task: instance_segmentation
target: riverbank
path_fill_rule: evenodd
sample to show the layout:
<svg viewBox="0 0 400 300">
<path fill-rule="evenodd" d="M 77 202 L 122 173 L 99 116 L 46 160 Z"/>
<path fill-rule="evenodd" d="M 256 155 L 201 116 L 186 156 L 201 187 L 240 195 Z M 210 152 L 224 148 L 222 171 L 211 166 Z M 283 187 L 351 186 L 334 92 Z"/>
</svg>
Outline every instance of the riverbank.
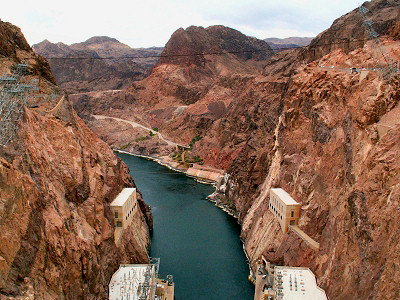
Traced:
<svg viewBox="0 0 400 300">
<path fill-rule="evenodd" d="M 130 155 L 147 159 L 153 161 L 174 171 L 178 172 L 183 173 L 187 176 L 193 178 L 198 182 L 204 184 L 210 184 L 216 186 L 222 182 L 225 172 L 224 170 L 219 170 L 206 166 L 201 169 L 200 170 L 199 165 L 194 165 L 193 167 L 185 169 L 179 167 L 179 163 L 172 161 L 169 157 L 156 157 L 152 156 L 137 154 L 126 151 L 119 149 L 113 148 L 114 152 L 122 153 Z M 219 208 L 226 213 L 238 220 L 238 213 L 227 205 L 222 203 L 215 197 L 212 197 L 216 194 L 216 190 L 215 192 L 208 196 L 207 200 L 215 204 Z M 206 178 L 201 176 L 197 176 L 200 174 L 206 174 L 210 176 Z M 166 158 L 169 160 L 166 162 Z"/>
<path fill-rule="evenodd" d="M 236 211 L 230 208 L 226 205 L 219 202 L 218 199 L 213 198 L 214 193 L 207 197 L 207 200 L 213 203 L 219 208 L 229 215 L 235 218 L 236 219 L 238 219 L 238 215 Z"/>
<path fill-rule="evenodd" d="M 143 158 L 153 161 L 174 171 L 186 174 L 187 176 L 195 179 L 200 183 L 216 185 L 221 181 L 226 171 L 217 169 L 207 166 L 202 166 L 195 163 L 192 167 L 186 168 L 182 167 L 179 163 L 173 160 L 168 156 L 156 157 L 154 156 L 144 155 L 133 153 L 119 149 L 113 147 L 113 151 Z"/>
<path fill-rule="evenodd" d="M 207 201 L 214 203 L 214 205 L 230 216 L 234 218 L 238 221 L 238 214 L 235 210 L 231 209 L 228 205 L 221 203 L 220 199 L 217 196 L 218 192 L 217 191 L 221 184 L 225 184 L 227 177 L 225 179 L 226 173 L 221 174 L 221 178 L 218 182 L 209 180 L 205 180 L 202 178 L 191 175 L 186 172 L 190 169 L 179 168 L 178 163 L 174 161 L 171 161 L 168 156 L 169 161 L 167 162 L 162 158 L 152 156 L 137 154 L 122 150 L 113 148 L 114 151 L 132 156 L 139 157 L 156 162 L 160 165 L 164 166 L 171 170 L 184 174 L 189 177 L 194 178 L 198 182 L 204 184 L 209 184 L 213 185 L 216 189 L 213 193 L 207 196 Z M 252 284 L 256 284 L 255 283 L 253 276 L 252 270 L 249 263 L 249 256 L 244 246 L 244 242 L 241 238 L 242 248 L 245 255 L 247 264 L 249 269 L 249 274 L 248 279 Z M 238 222 L 239 226 L 241 224 Z"/>
<path fill-rule="evenodd" d="M 248 265 L 240 238 L 241 229 L 237 221 L 210 202 L 204 200 L 216 190 L 212 185 L 197 183 L 183 172 L 174 172 L 157 162 L 156 158 L 141 157 L 127 153 L 117 153 L 124 161 L 130 169 L 132 175 L 146 202 L 151 206 L 154 219 L 154 228 L 150 253 L 151 257 L 160 257 L 162 263 L 159 272 L 164 277 L 170 273 L 174 276 L 176 299 L 211 299 L 243 299 L 250 300 L 254 298 L 254 287 L 248 280 Z"/>
</svg>

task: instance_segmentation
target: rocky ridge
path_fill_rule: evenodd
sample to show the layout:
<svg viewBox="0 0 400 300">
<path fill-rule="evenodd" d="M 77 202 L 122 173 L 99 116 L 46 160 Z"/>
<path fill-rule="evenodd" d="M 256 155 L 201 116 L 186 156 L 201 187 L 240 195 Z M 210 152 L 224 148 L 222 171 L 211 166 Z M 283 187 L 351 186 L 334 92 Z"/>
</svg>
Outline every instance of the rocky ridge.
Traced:
<svg viewBox="0 0 400 300">
<path fill-rule="evenodd" d="M 134 49 L 122 43 L 115 39 L 107 37 L 93 37 L 84 42 L 68 45 L 61 43 L 54 44 L 46 40 L 33 46 L 34 51 L 48 59 L 53 73 L 59 86 L 65 89 L 70 93 L 77 93 L 101 90 L 113 90 L 127 88 L 135 81 L 140 80 L 146 77 L 157 60 L 156 56 L 160 55 L 162 48 L 157 47 L 142 49 Z M 127 59 L 122 57 L 143 57 L 136 59 Z"/>
<path fill-rule="evenodd" d="M 243 81 L 262 73 L 266 58 L 271 56 L 273 52 L 266 42 L 248 37 L 235 30 L 222 26 L 213 26 L 206 28 L 191 26 L 185 30 L 180 28 L 173 34 L 164 49 L 163 56 L 157 63 L 148 77 L 142 81 L 134 83 L 132 87 L 126 90 L 117 92 L 112 95 L 104 93 L 79 95 L 73 97 L 74 106 L 77 111 L 99 135 L 105 137 L 106 142 L 111 142 L 112 138 L 106 130 L 102 130 L 103 125 L 109 128 L 108 124 L 95 125 L 89 116 L 93 114 L 106 115 L 138 122 L 151 128 L 157 128 L 167 137 L 181 144 L 188 145 L 194 136 L 205 134 L 214 121 L 222 117 L 230 104 L 235 93 L 232 89 L 236 80 Z M 116 147 L 124 146 L 127 151 L 136 151 L 137 140 L 142 133 L 136 132 L 133 139 L 120 143 L 111 143 Z M 145 153 L 137 153 L 152 155 L 153 151 L 147 151 L 148 147 L 144 145 L 139 148 Z M 145 141 L 139 141 L 140 146 Z"/>
<path fill-rule="evenodd" d="M 379 46 L 373 41 L 363 42 L 362 46 L 353 48 L 334 46 L 330 50 L 322 49 L 317 53 L 319 60 L 302 63 L 304 53 L 310 53 L 318 42 L 328 37 L 333 41 L 336 32 L 343 33 L 356 28 L 355 23 L 358 12 L 354 11 L 335 21 L 332 27 L 316 38 L 305 52 L 294 50 L 272 57 L 265 70 L 266 77 L 246 86 L 243 92 L 246 106 L 237 104 L 230 112 L 198 145 L 199 152 L 209 156 L 210 148 L 207 143 L 226 135 L 228 144 L 240 137 L 242 142 L 231 148 L 241 147 L 240 152 L 227 171 L 230 175 L 221 192 L 220 200 L 238 212 L 246 251 L 253 265 L 262 256 L 274 263 L 295 266 L 310 266 L 331 299 L 390 299 L 399 297 L 398 267 L 400 262 L 397 252 L 399 247 L 398 230 L 394 227 L 400 211 L 397 179 L 400 171 L 399 164 L 393 159 L 398 153 L 399 117 L 398 110 L 400 77 L 397 72 L 388 77 L 384 77 L 387 61 L 400 61 L 399 42 L 396 34 L 399 22 L 399 5 L 392 1 L 373 1 L 366 4 L 377 29 L 382 28 Z M 299 226 L 320 244 L 320 249 L 315 251 L 293 233 L 283 234 L 278 223 L 268 209 L 269 191 L 270 187 L 282 187 L 303 205 Z M 348 70 L 354 66 L 373 69 L 354 74 Z M 336 24 L 342 24 L 339 31 Z M 249 122 L 254 123 L 250 129 Z"/>
<path fill-rule="evenodd" d="M 31 50 L 19 28 L 8 23 L 0 22 L 0 35 L 4 37 L 0 39 L 1 73 L 9 73 L 12 66 L 23 60 L 31 65 L 27 77 L 39 79 L 40 97 L 31 99 L 25 110 L 18 134 L 10 143 L 0 149 L 0 299 L 106 299 L 108 291 L 108 282 L 120 263 L 144 263 L 148 261 L 149 233 L 152 223 L 150 208 L 143 201 L 138 190 L 137 195 L 140 208 L 132 224 L 123 234 L 122 242 L 116 245 L 114 241 L 114 229 L 110 203 L 123 188 L 135 186 L 126 166 L 103 141 L 93 134 L 73 110 L 67 96 L 62 94 L 55 85 L 47 62 Z M 58 98 L 44 97 L 50 93 L 58 94 Z"/>
</svg>

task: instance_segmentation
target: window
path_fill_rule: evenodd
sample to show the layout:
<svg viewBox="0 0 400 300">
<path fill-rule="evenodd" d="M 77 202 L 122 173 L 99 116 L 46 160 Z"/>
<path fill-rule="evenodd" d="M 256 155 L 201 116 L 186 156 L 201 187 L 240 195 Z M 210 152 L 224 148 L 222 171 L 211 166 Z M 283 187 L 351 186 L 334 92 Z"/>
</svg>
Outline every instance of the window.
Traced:
<svg viewBox="0 0 400 300">
<path fill-rule="evenodd" d="M 118 212 L 115 212 L 114 216 L 116 220 L 118 217 Z"/>
<path fill-rule="evenodd" d="M 294 211 L 292 209 L 291 213 L 291 217 L 294 217 Z"/>
<path fill-rule="evenodd" d="M 295 225 L 295 220 L 290 220 L 290 225 Z"/>
<path fill-rule="evenodd" d="M 121 221 L 117 221 L 115 226 L 118 227 L 122 227 L 122 222 Z"/>
</svg>

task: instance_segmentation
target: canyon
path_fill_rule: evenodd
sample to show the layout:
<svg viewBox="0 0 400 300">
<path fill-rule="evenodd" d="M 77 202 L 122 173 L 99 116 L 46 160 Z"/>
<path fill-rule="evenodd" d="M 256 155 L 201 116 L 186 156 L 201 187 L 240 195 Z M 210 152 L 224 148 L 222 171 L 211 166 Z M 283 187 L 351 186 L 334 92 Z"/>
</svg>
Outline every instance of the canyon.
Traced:
<svg viewBox="0 0 400 300">
<path fill-rule="evenodd" d="M 129 228 L 123 231 L 119 244 L 114 243 L 114 225 L 110 203 L 124 187 L 136 187 L 126 165 L 116 156 L 108 145 L 97 137 L 76 114 L 67 96 L 56 84 L 47 61 L 33 51 L 18 28 L 12 24 L 0 21 L 0 73 L 9 78 L 18 64 L 26 66 L 25 80 L 36 80 L 38 91 L 32 91 L 32 95 L 26 96 L 27 104 L 24 108 L 18 130 L 9 143 L 3 144 L 0 149 L 0 299 L 107 299 L 108 283 L 113 273 L 121 263 L 145 263 L 149 261 L 150 231 L 152 227 L 151 208 L 144 203 L 140 192 L 136 192 L 140 209 Z M 4 125 L 7 117 L 1 113 L 1 119 Z M 9 99 L 2 94 L 2 101 L 15 101 Z"/>
<path fill-rule="evenodd" d="M 85 295 L 102 298 L 112 268 L 129 259 L 138 262 L 147 260 L 148 232 L 152 223 L 150 210 L 138 193 L 143 215 L 137 222 L 138 232 L 126 232 L 126 245 L 114 245 L 109 203 L 122 187 L 135 186 L 126 167 L 113 153 L 109 146 L 135 154 L 160 157 L 182 163 L 185 169 L 197 162 L 227 172 L 213 196 L 215 201 L 234 212 L 241 226 L 241 236 L 252 273 L 262 256 L 272 264 L 309 267 L 317 276 L 319 284 L 331 299 L 396 299 L 400 297 L 400 232 L 397 224 L 400 217 L 399 153 L 400 127 L 399 121 L 400 79 L 398 64 L 400 57 L 400 4 L 395 0 L 373 0 L 333 21 L 332 26 L 314 38 L 307 47 L 276 52 L 264 41 L 249 37 L 236 30 L 221 25 L 204 28 L 193 26 L 175 31 L 149 73 L 125 80 L 121 77 L 107 85 L 108 75 L 91 87 L 85 78 L 71 84 L 68 97 L 58 107 L 59 99 L 42 103 L 36 108 L 26 108 L 18 139 L 8 146 L 1 148 L 1 167 L 2 231 L 8 233 L 0 247 L 0 296 L 5 297 L 33 293 L 52 300 L 61 294 L 71 299 Z M 1 23 L 1 32 L 8 37 L 1 40 L 0 49 L 5 61 L 1 66 L 5 70 L 22 59 L 29 60 L 34 75 L 42 77 L 41 90 L 60 93 L 46 61 L 31 50 L 18 29 L 9 24 Z M 292 232 L 283 233 L 278 222 L 268 208 L 270 188 L 281 187 L 302 205 L 298 226 L 319 244 L 319 249 L 312 248 Z M 85 46 L 75 51 L 100 51 L 99 46 Z M 117 43 L 108 39 L 94 40 L 97 45 L 104 42 Z M 188 147 L 179 149 L 167 141 Z M 58 108 L 53 113 L 45 113 L 54 107 Z M 72 261 L 73 267 L 65 269 Z M 29 270 L 19 274 L 17 270 Z"/>
<path fill-rule="evenodd" d="M 330 28 L 320 34 L 305 48 L 289 50 L 274 54 L 268 45 L 251 40 L 223 26 L 195 27 L 177 30 L 164 48 L 163 58 L 159 60 L 148 77 L 133 84 L 128 89 L 110 94 L 103 93 L 72 96 L 75 108 L 93 130 L 114 147 L 138 154 L 160 155 L 160 148 L 150 141 L 154 138 L 112 120 L 95 120 L 90 115 L 103 115 L 132 121 L 157 129 L 170 140 L 187 145 L 196 137 L 201 137 L 187 152 L 187 156 L 199 156 L 204 164 L 225 170 L 228 175 L 218 190 L 215 199 L 237 213 L 242 229 L 241 235 L 252 269 L 262 255 L 271 263 L 294 266 L 309 266 L 318 278 L 318 282 L 332 299 L 390 299 L 399 297 L 399 246 L 397 222 L 400 209 L 398 186 L 399 166 L 395 158 L 399 152 L 399 127 L 398 123 L 399 81 L 397 63 L 400 59 L 399 46 L 399 4 L 395 1 L 375 1 L 362 4 L 368 10 L 363 15 L 358 8 L 336 20 Z M 270 187 L 282 187 L 302 205 L 299 227 L 321 245 L 316 252 L 293 233 L 283 234 L 277 221 L 268 210 L 269 191 Z M 365 20 L 371 22 L 373 30 L 380 37 L 372 39 Z M 253 56 L 246 52 L 238 54 L 241 49 L 253 49 Z M 162 149 L 163 155 L 171 150 Z"/>
</svg>

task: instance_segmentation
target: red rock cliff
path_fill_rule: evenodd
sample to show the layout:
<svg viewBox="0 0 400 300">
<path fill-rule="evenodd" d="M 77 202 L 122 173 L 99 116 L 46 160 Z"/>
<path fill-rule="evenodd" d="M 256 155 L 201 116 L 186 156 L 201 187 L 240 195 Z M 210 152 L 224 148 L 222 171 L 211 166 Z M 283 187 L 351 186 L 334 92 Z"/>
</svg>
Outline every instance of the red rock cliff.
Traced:
<svg viewBox="0 0 400 300">
<path fill-rule="evenodd" d="M 215 141 L 223 139 L 220 145 L 240 150 L 228 170 L 230 177 L 225 188 L 224 201 L 239 212 L 245 248 L 253 265 L 262 255 L 271 262 L 293 266 L 310 266 L 331 299 L 398 299 L 400 294 L 400 258 L 398 254 L 400 243 L 397 223 L 400 218 L 400 198 L 398 181 L 400 166 L 396 158 L 399 154 L 400 126 L 399 122 L 400 79 L 398 73 L 393 72 L 388 76 L 388 62 L 400 60 L 399 43 L 396 39 L 399 4 L 392 1 L 372 1 L 369 5 L 373 20 L 380 18 L 391 25 L 381 31 L 380 44 L 370 41 L 355 49 L 331 49 L 318 60 L 302 66 L 298 60 L 300 52 L 292 51 L 280 55 L 281 60 L 273 58 L 266 70 L 267 77 L 252 81 L 245 86 L 242 97 L 228 113 L 226 118 L 214 124 L 214 132 L 199 142 L 199 150 L 209 156 L 209 141 L 215 149 L 215 157 L 222 156 Z M 293 233 L 283 234 L 277 221 L 268 209 L 270 187 L 282 187 L 303 205 L 299 225 L 308 235 L 321 244 L 319 250 L 315 251 Z M 349 28 L 355 27 L 346 15 L 323 34 L 333 38 L 339 23 Z M 348 71 L 351 66 L 374 69 L 355 74 Z M 293 72 L 286 72 L 281 65 L 290 65 Z"/>
<path fill-rule="evenodd" d="M 108 282 L 120 263 L 143 263 L 148 261 L 149 231 L 151 224 L 151 213 L 138 191 L 137 195 L 141 209 L 131 226 L 123 233 L 122 242 L 117 246 L 114 241 L 113 217 L 109 205 L 122 188 L 135 186 L 126 166 L 105 143 L 92 133 L 74 111 L 66 95 L 60 95 L 56 100 L 44 98 L 37 102 L 38 107 L 25 109 L 19 132 L 9 144 L 0 148 L 0 299 L 106 299 L 108 291 Z M 0 33 L 5 39 L 0 39 L 1 73 L 8 72 L 10 67 L 23 59 L 31 64 L 29 77 L 40 77 L 40 88 L 42 93 L 51 93 L 57 90 L 46 62 L 32 51 L 18 28 L 8 23 L 0 22 Z"/>
</svg>

